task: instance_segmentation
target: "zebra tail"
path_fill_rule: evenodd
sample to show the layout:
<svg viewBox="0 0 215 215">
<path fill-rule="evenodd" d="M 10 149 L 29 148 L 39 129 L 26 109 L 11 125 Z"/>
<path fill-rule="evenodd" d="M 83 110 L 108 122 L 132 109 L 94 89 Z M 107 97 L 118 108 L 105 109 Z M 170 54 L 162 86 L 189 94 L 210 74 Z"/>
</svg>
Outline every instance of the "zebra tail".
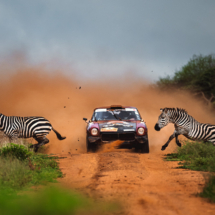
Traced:
<svg viewBox="0 0 215 215">
<path fill-rule="evenodd" d="M 59 134 L 61 133 L 58 133 L 53 127 L 52 129 L 55 133 L 56 134 L 58 139 L 61 140 L 65 139 L 67 137 L 63 137 Z"/>
</svg>

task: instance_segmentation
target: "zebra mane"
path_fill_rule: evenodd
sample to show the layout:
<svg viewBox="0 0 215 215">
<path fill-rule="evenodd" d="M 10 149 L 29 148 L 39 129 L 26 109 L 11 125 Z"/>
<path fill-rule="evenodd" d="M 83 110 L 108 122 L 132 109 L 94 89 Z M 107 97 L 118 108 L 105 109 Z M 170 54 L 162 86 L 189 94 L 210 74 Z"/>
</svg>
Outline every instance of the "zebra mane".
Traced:
<svg viewBox="0 0 215 215">
<path fill-rule="evenodd" d="M 170 111 L 168 110 L 173 111 L 179 112 L 186 113 L 188 112 L 184 109 L 180 108 L 168 108 L 166 107 L 162 110 L 165 112 Z"/>
</svg>

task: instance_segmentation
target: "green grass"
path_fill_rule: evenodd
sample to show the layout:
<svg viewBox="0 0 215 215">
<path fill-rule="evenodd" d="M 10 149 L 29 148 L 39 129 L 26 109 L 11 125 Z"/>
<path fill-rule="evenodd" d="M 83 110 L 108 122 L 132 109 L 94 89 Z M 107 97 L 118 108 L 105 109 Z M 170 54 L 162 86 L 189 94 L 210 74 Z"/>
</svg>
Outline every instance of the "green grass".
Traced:
<svg viewBox="0 0 215 215">
<path fill-rule="evenodd" d="M 215 148 L 212 143 L 193 142 L 189 141 L 185 141 L 182 147 L 177 149 L 177 153 L 168 154 L 165 158 L 169 161 L 182 161 L 178 164 L 180 164 L 180 168 L 185 168 L 193 170 L 215 172 Z"/>
<path fill-rule="evenodd" d="M 19 160 L 15 158 L 0 158 L 0 193 L 2 189 L 10 188 L 12 190 L 20 190 L 25 187 L 26 187 L 26 185 L 30 184 L 32 177 L 32 173 L 28 166 L 26 162 L 22 162 Z"/>
<path fill-rule="evenodd" d="M 207 198 L 210 201 L 214 203 L 215 203 L 215 175 L 210 175 L 209 179 L 208 179 L 206 184 L 204 188 L 203 187 L 203 191 L 199 194 L 201 197 Z"/>
<path fill-rule="evenodd" d="M 36 185 L 39 184 L 43 184 L 49 182 L 56 182 L 56 179 L 60 177 L 63 177 L 63 175 L 59 168 L 57 160 L 59 158 L 55 156 L 50 156 L 42 154 L 38 154 L 31 157 L 31 161 L 34 167 L 35 167 L 34 173 L 32 180 L 32 184 Z"/>
<path fill-rule="evenodd" d="M 215 168 L 215 146 L 211 143 L 196 142 L 188 141 L 184 141 L 184 143 L 182 147 L 177 149 L 177 152 L 171 154 L 167 154 L 166 159 L 168 161 L 180 161 L 179 164 L 179 168 L 192 169 L 190 170 L 203 171 L 209 172 L 211 173 L 206 181 L 205 188 L 204 186 L 203 190 L 199 195 L 202 197 L 209 199 L 210 201 L 215 203 L 215 174 L 214 176 Z"/>
<path fill-rule="evenodd" d="M 95 202 L 79 194 L 63 189 L 63 188 L 50 187 L 39 191 L 30 195 L 18 195 L 12 194 L 8 195 L 8 193 L 0 193 L 0 214 L 5 215 L 39 215 L 66 215 L 79 214 L 83 215 L 98 214 L 98 215 L 103 214 L 109 214 L 117 211 L 120 209 L 118 205 L 112 203 L 107 203 Z"/>
<path fill-rule="evenodd" d="M 0 190 L 10 190 L 19 191 L 32 186 L 36 185 L 45 184 L 49 182 L 56 182 L 57 177 L 63 177 L 63 175 L 59 168 L 57 161 L 58 157 L 49 156 L 44 154 L 36 154 L 28 149 L 25 145 L 8 144 L 8 145 L 0 149 Z"/>
<path fill-rule="evenodd" d="M 5 215 L 29 215 L 27 214 L 36 215 L 64 215 L 79 214 L 83 215 L 98 214 L 108 214 L 121 210 L 118 205 L 114 204 L 97 202 L 97 203 L 79 194 L 64 189 L 50 187 L 45 189 L 40 188 L 39 190 L 32 189 L 32 186 L 42 185 L 46 185 L 50 182 L 56 182 L 56 178 L 63 177 L 63 175 L 59 168 L 58 162 L 59 157 L 39 153 L 35 153 L 27 146 L 30 144 L 4 144 L 4 146 L 0 147 L 0 214 Z"/>
</svg>

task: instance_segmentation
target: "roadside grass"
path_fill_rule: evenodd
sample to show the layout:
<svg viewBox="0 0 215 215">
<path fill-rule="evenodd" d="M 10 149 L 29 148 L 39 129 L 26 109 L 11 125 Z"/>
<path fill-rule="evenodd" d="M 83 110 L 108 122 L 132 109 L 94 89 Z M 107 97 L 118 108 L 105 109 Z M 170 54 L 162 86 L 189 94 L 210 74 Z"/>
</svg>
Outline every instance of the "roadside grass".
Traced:
<svg viewBox="0 0 215 215">
<path fill-rule="evenodd" d="M 182 147 L 181 148 L 177 148 L 177 152 L 175 153 L 167 154 L 166 159 L 166 160 L 171 161 L 182 161 L 178 164 L 180 164 L 179 168 L 185 168 L 193 170 L 215 172 L 215 147 L 210 143 L 196 142 L 188 141 L 184 141 L 184 143 Z"/>
<path fill-rule="evenodd" d="M 83 215 L 98 214 L 112 214 L 120 210 L 119 204 L 102 202 L 96 202 L 77 193 L 66 190 L 62 188 L 50 187 L 49 182 L 56 182 L 56 178 L 63 177 L 63 175 L 58 166 L 58 160 L 60 157 L 38 153 L 34 153 L 29 147 L 29 143 L 26 142 L 19 144 L 8 143 L 0 146 L 0 214 L 9 215 L 29 215 L 27 214 L 36 215 L 38 214 L 43 215 L 64 215 L 79 214 Z M 37 190 L 31 188 L 39 185 L 47 185 L 45 189 L 41 188 Z"/>
<path fill-rule="evenodd" d="M 54 157 L 43 154 L 36 154 L 29 149 L 23 145 L 19 145 L 11 143 L 4 147 L 0 148 L 0 191 L 3 189 L 11 189 L 15 191 L 19 191 L 26 188 L 37 185 L 42 184 L 46 184 L 49 182 L 56 182 L 57 177 L 64 177 L 58 166 L 57 161 L 58 157 Z"/>
<path fill-rule="evenodd" d="M 205 198 L 206 198 L 211 202 L 215 203 L 215 175 L 210 175 L 204 187 L 202 192 L 198 195 Z"/>
<path fill-rule="evenodd" d="M 177 150 L 175 153 L 167 154 L 165 159 L 168 161 L 179 161 L 179 168 L 189 169 L 197 171 L 204 171 L 209 172 L 210 175 L 206 181 L 205 187 L 204 187 L 202 192 L 199 195 L 202 197 L 209 199 L 210 201 L 215 203 L 215 152 L 215 148 L 212 143 L 208 143 L 192 141 L 186 140 L 181 148 L 177 148 Z"/>
<path fill-rule="evenodd" d="M 12 194 L 8 195 L 8 193 L 0 193 L 0 214 L 9 215 L 30 215 L 28 214 L 35 215 L 67 215 L 78 214 L 82 215 L 111 214 L 119 212 L 120 209 L 119 205 L 112 203 L 96 202 L 79 194 L 64 189 L 62 188 L 50 187 L 45 189 L 41 190 L 30 195 L 18 195 Z"/>
</svg>

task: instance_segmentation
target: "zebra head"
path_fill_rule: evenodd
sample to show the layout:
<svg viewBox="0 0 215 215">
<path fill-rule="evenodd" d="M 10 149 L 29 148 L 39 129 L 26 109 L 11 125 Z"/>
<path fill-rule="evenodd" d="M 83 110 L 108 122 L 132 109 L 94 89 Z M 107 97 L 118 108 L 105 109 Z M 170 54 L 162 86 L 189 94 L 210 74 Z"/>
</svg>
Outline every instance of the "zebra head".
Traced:
<svg viewBox="0 0 215 215">
<path fill-rule="evenodd" d="M 158 122 L 156 123 L 154 128 L 156 129 L 154 130 L 160 131 L 160 129 L 166 126 L 170 121 L 170 114 L 168 109 L 166 108 L 162 109 L 162 108 L 160 109 L 161 113 L 158 119 Z"/>
</svg>

